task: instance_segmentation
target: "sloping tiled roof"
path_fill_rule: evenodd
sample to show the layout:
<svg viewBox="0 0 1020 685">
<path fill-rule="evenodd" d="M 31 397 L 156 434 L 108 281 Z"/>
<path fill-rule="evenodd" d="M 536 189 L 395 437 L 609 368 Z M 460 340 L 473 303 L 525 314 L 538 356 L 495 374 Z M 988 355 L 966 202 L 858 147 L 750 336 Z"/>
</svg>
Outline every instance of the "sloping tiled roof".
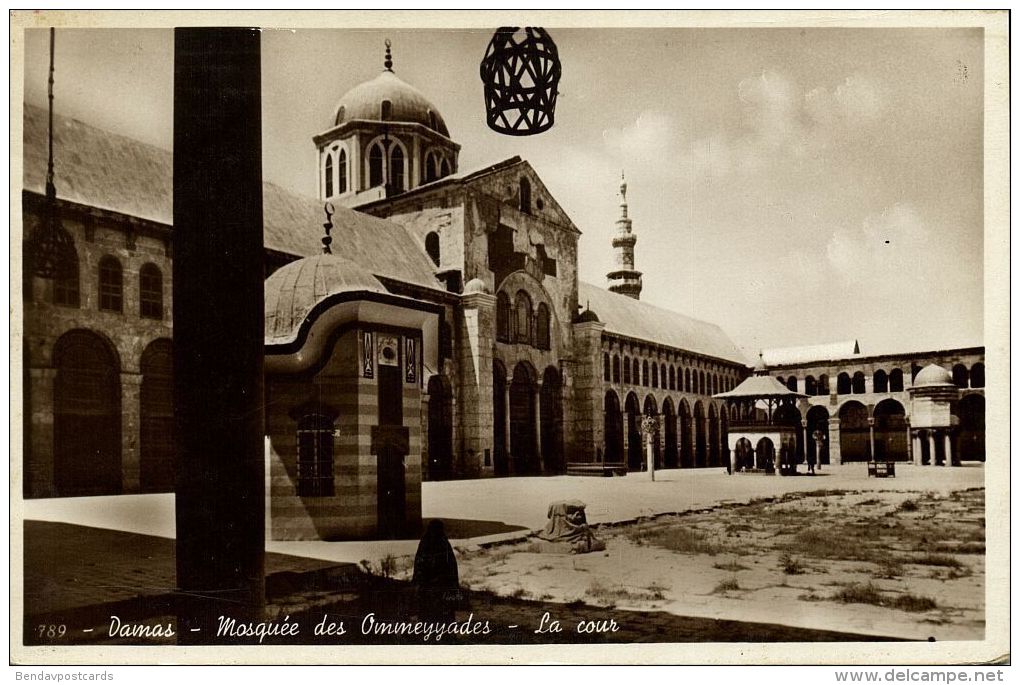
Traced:
<svg viewBox="0 0 1020 685">
<path fill-rule="evenodd" d="M 717 325 L 705 322 L 615 293 L 585 282 L 579 282 L 579 302 L 588 305 L 605 325 L 606 332 L 631 337 L 746 365 L 747 361 L 737 347 Z"/>
<path fill-rule="evenodd" d="M 860 354 L 860 349 L 857 339 L 839 342 L 784 348 L 767 349 L 762 351 L 764 363 L 769 366 L 804 363 L 824 360 L 847 359 Z"/>
<path fill-rule="evenodd" d="M 732 390 L 714 395 L 715 398 L 746 398 L 759 397 L 763 398 L 772 397 L 804 397 L 806 396 L 790 390 L 775 378 L 768 375 L 760 375 L 756 374 L 745 379 L 736 387 Z"/>
<path fill-rule="evenodd" d="M 54 115 L 54 148 L 55 182 L 59 198 L 73 202 L 169 225 L 173 223 L 172 180 L 172 152 L 65 117 Z M 359 264 L 375 275 L 439 290 L 443 289 L 435 277 L 432 262 L 417 241 L 400 225 L 337 205 L 333 220 L 333 249 L 335 253 Z M 322 224 L 325 218 L 321 204 L 315 199 L 293 194 L 272 183 L 264 183 L 263 199 L 264 243 L 266 248 L 297 256 L 307 256 L 321 253 Z M 44 194 L 47 157 L 47 114 L 45 109 L 26 104 L 24 120 L 24 188 L 40 194 Z"/>
</svg>

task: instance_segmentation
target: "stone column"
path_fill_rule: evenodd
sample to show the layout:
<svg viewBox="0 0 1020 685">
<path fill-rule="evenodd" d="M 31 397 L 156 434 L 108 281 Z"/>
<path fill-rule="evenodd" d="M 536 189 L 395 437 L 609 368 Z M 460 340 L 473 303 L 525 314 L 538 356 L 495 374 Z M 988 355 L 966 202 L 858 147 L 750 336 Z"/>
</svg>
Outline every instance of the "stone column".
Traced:
<svg viewBox="0 0 1020 685">
<path fill-rule="evenodd" d="M 604 382 L 602 370 L 603 336 L 604 324 L 597 321 L 587 321 L 573 324 L 573 354 L 569 364 L 570 381 L 564 385 L 564 412 L 563 423 L 565 462 L 595 463 L 600 453 L 604 454 L 605 446 L 604 403 L 606 391 L 613 387 L 612 380 Z M 625 401 L 625 395 L 620 395 L 619 383 L 615 389 L 622 406 Z"/>
<path fill-rule="evenodd" d="M 140 391 L 142 377 L 139 373 L 120 373 L 122 398 L 121 407 L 122 461 L 121 465 L 122 481 L 122 489 L 125 494 L 140 492 Z"/>
<path fill-rule="evenodd" d="M 945 430 L 943 434 L 944 439 L 945 457 L 945 461 L 944 465 L 947 467 L 952 467 L 952 456 L 951 435 L 949 430 Z"/>
<path fill-rule="evenodd" d="M 875 446 L 874 425 L 875 421 L 873 417 L 868 419 L 869 433 L 869 460 L 874 461 L 876 453 L 875 450 Z"/>
<path fill-rule="evenodd" d="M 909 418 L 905 421 L 907 425 L 906 430 L 908 457 L 908 461 L 914 463 L 914 455 L 913 457 L 914 450 L 914 446 L 912 438 L 911 427 L 910 429 Z"/>
<path fill-rule="evenodd" d="M 930 457 L 929 466 L 937 466 L 936 453 L 936 447 L 935 436 L 934 431 L 928 431 L 929 451 Z"/>
<path fill-rule="evenodd" d="M 838 465 L 842 465 L 840 439 L 840 421 L 838 417 L 829 418 L 829 436 L 828 447 L 830 464 Z"/>
<path fill-rule="evenodd" d="M 455 393 L 460 440 L 453 445 L 455 454 L 459 448 L 462 457 L 472 454 L 476 455 L 477 465 L 467 465 L 468 470 L 476 468 L 482 477 L 493 476 L 495 461 L 493 390 L 493 327 L 496 298 L 488 293 L 477 292 L 462 295 L 460 305 L 454 312 L 460 345 L 455 349 L 458 386 Z M 484 457 L 487 450 L 491 456 L 490 464 L 486 467 Z M 509 404 L 507 403 L 507 417 L 506 426 L 509 427 Z"/>
<path fill-rule="evenodd" d="M 913 448 L 913 464 L 920 467 L 922 464 L 923 453 L 920 435 L 918 431 L 913 431 L 912 440 L 911 440 Z"/>
</svg>

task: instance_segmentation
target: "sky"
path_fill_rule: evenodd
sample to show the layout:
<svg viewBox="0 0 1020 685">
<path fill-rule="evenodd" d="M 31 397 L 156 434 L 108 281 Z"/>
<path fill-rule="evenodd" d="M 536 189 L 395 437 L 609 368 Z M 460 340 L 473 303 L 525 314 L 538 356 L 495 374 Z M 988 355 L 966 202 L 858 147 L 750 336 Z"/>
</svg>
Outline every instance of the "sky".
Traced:
<svg viewBox="0 0 1020 685">
<path fill-rule="evenodd" d="M 642 300 L 719 324 L 751 359 L 759 349 L 858 339 L 865 355 L 983 345 L 983 149 L 984 47 L 981 29 L 817 28 L 575 29 L 549 27 L 563 66 L 553 129 L 527 138 L 502 136 L 486 128 L 479 67 L 492 30 L 265 30 L 262 45 L 264 178 L 302 195 L 316 196 L 316 154 L 312 136 L 327 129 L 336 103 L 346 91 L 380 73 L 386 37 L 392 41 L 395 74 L 423 92 L 443 115 L 453 139 L 461 145 L 460 168 L 466 172 L 517 155 L 527 159 L 580 230 L 579 271 L 582 279 L 602 286 L 613 263 L 611 241 L 619 211 L 619 174 L 626 172 L 637 268 L 644 273 Z M 171 30 L 61 29 L 56 33 L 56 112 L 168 149 L 172 148 L 173 38 Z M 25 100 L 45 106 L 48 33 L 43 30 L 26 31 Z"/>
</svg>

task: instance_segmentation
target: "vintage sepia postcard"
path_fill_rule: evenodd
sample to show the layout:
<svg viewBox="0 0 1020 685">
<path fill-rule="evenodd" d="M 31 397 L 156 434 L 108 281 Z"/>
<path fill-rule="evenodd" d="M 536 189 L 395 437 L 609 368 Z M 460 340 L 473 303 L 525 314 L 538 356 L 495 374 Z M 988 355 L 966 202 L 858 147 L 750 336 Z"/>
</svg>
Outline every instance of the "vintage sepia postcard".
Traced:
<svg viewBox="0 0 1020 685">
<path fill-rule="evenodd" d="M 181 12 L 12 12 L 11 20 L 11 664 L 220 664 L 1004 664 L 1010 659 L 1008 12 Z"/>
</svg>

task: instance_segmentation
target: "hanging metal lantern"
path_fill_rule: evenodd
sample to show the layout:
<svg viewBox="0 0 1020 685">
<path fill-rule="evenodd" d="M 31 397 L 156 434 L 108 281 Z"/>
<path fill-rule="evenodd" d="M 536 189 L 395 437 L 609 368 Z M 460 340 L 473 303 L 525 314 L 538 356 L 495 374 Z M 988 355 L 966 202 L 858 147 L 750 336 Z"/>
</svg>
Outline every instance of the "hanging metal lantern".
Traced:
<svg viewBox="0 0 1020 685">
<path fill-rule="evenodd" d="M 32 232 L 26 241 L 25 248 L 29 269 L 33 275 L 48 279 L 65 278 L 72 275 L 77 261 L 77 254 L 72 236 L 62 226 L 54 200 L 47 200 L 40 223 Z"/>
<path fill-rule="evenodd" d="M 500 133 L 517 136 L 534 135 L 545 131 L 553 126 L 558 84 L 561 76 L 561 67 L 555 43 L 544 29 L 535 27 L 501 27 L 495 32 L 480 66 L 480 74 L 483 82 L 488 127 Z"/>
<path fill-rule="evenodd" d="M 28 265 L 32 274 L 44 278 L 59 278 L 71 275 L 77 262 L 77 255 L 72 237 L 64 228 L 60 219 L 56 199 L 56 190 L 54 181 L 53 146 L 53 110 L 54 56 L 55 31 L 50 28 L 50 57 L 48 87 L 49 113 L 48 149 L 48 161 L 46 183 L 46 198 L 40 224 L 36 227 L 26 241 L 25 248 Z"/>
</svg>

